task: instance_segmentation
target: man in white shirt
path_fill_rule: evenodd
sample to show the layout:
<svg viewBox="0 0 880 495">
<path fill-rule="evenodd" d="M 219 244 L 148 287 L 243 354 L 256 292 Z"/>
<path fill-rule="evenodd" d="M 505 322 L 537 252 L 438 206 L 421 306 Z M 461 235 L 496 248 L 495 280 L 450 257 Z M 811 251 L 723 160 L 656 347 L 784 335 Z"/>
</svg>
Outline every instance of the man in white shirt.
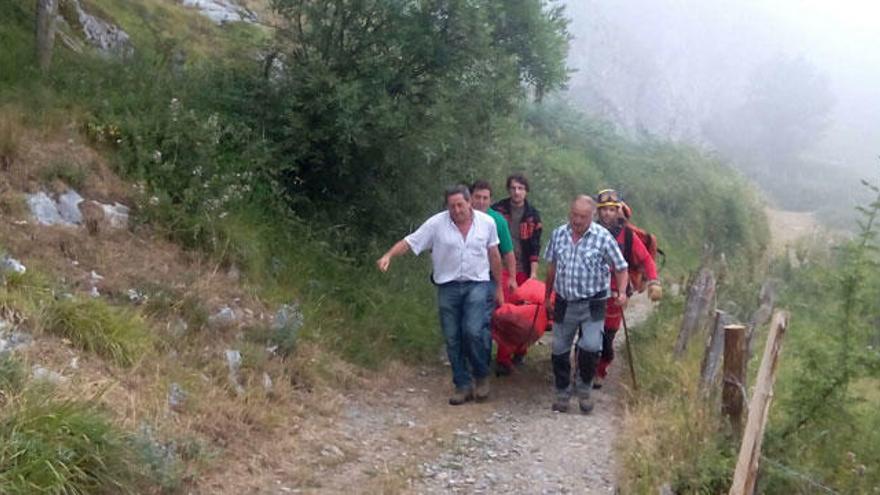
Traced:
<svg viewBox="0 0 880 495">
<path fill-rule="evenodd" d="M 470 203 L 470 192 L 466 186 L 454 186 L 445 190 L 446 210 L 431 217 L 414 232 L 399 241 L 376 262 L 382 272 L 388 271 L 392 258 L 410 251 L 417 255 L 426 250 L 431 250 L 434 283 L 438 286 L 439 315 L 449 360 L 452 368 L 455 391 L 449 401 L 450 405 L 460 405 L 472 399 L 483 401 L 489 397 L 489 357 L 491 353 L 491 336 L 487 320 L 489 313 L 486 306 L 493 289 L 497 303 L 503 304 L 503 288 L 490 282 L 490 271 L 495 280 L 501 280 L 501 259 L 498 247 L 499 241 L 494 220 L 486 214 L 473 209 Z"/>
</svg>

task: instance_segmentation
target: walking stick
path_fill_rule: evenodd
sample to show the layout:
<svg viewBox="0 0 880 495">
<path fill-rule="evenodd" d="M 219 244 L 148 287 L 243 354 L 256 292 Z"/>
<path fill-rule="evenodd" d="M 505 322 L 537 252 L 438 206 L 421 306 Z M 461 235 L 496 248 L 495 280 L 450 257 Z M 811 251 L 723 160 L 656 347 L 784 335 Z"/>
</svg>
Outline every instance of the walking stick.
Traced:
<svg viewBox="0 0 880 495">
<path fill-rule="evenodd" d="M 626 343 L 627 356 L 634 390 L 638 392 L 638 387 L 634 365 L 633 356 L 628 329 L 626 321 L 624 309 L 621 307 L 621 317 L 625 335 Z"/>
</svg>

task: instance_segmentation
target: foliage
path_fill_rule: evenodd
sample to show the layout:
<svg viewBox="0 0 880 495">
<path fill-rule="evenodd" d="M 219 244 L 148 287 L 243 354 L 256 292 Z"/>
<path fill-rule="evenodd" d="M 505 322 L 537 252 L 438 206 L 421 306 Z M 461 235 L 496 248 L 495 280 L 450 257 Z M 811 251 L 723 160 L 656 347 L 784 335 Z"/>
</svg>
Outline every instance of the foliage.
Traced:
<svg viewBox="0 0 880 495">
<path fill-rule="evenodd" d="M 141 359 L 150 348 L 152 337 L 144 321 L 138 316 L 123 308 L 113 307 L 98 299 L 65 298 L 54 302 L 47 308 L 43 323 L 47 332 L 67 338 L 76 346 L 87 351 L 94 352 L 112 361 L 119 366 L 129 366 Z"/>
<path fill-rule="evenodd" d="M 877 281 L 880 270 L 876 240 L 877 219 L 880 212 L 880 190 L 874 185 L 864 183 L 876 196 L 872 203 L 860 209 L 860 231 L 856 238 L 845 243 L 827 257 L 814 260 L 806 267 L 798 269 L 780 265 L 775 270 L 787 276 L 788 287 L 783 296 L 787 303 L 796 308 L 793 323 L 798 329 L 787 338 L 787 366 L 782 368 L 778 386 L 780 399 L 769 425 L 766 454 L 787 469 L 775 469 L 763 480 L 768 491 L 810 491 L 813 481 L 843 492 L 866 492 L 880 484 L 880 473 L 876 468 L 880 460 L 878 429 L 880 397 L 875 393 L 880 380 L 880 356 L 877 345 L 880 341 L 877 326 L 880 316 L 876 303 L 880 295 L 880 285 Z M 808 474 L 804 477 L 791 476 L 791 472 Z"/>
<path fill-rule="evenodd" d="M 286 23 L 276 39 L 277 58 L 283 68 L 270 74 L 265 96 L 258 104 L 268 137 L 275 144 L 279 159 L 272 166 L 289 204 L 309 217 L 319 213 L 330 222 L 345 225 L 357 234 L 369 234 L 409 224 L 411 213 L 435 204 L 442 185 L 451 182 L 485 161 L 485 144 L 525 97 L 524 82 L 540 94 L 561 86 L 566 80 L 564 65 L 567 37 L 561 8 L 547 8 L 542 0 L 520 0 L 513 2 L 468 1 L 388 2 L 276 0 L 273 4 Z"/>
<path fill-rule="evenodd" d="M 128 445 L 128 435 L 115 428 L 105 416 L 92 405 L 86 402 L 58 400 L 44 390 L 34 390 L 17 397 L 0 410 L 0 492 L 7 494 L 60 493 L 72 494 L 113 493 L 140 493 L 146 481 L 140 473 L 136 458 Z"/>
<path fill-rule="evenodd" d="M 676 339 L 684 304 L 684 296 L 674 296 L 665 301 L 652 315 L 646 324 L 631 332 L 632 346 L 636 353 L 634 361 L 640 388 L 639 392 L 631 391 L 618 447 L 622 464 L 621 488 L 624 493 L 654 493 L 661 485 L 668 485 L 674 493 L 722 493 L 729 487 L 736 459 L 736 447 L 727 428 L 719 427 L 723 422 L 717 404 L 717 394 L 707 398 L 698 390 L 700 355 L 690 351 L 681 362 L 674 359 L 671 352 Z M 700 348 L 695 339 L 692 349 Z"/>
<path fill-rule="evenodd" d="M 75 189 L 81 189 L 87 179 L 88 171 L 86 167 L 79 163 L 60 160 L 51 161 L 47 167 L 41 170 L 41 180 L 46 183 L 52 182 L 54 180 L 60 180 L 68 186 Z"/>
</svg>

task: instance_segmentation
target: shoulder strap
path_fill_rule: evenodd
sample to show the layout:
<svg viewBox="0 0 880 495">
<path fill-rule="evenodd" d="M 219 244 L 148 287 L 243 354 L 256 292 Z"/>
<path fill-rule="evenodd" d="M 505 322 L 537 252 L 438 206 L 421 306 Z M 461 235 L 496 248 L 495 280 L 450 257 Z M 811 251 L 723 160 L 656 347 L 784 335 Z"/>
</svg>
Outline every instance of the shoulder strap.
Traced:
<svg viewBox="0 0 880 495">
<path fill-rule="evenodd" d="M 633 233 L 632 229 L 628 225 L 624 225 L 624 245 L 623 254 L 626 261 L 630 263 L 632 259 Z"/>
</svg>

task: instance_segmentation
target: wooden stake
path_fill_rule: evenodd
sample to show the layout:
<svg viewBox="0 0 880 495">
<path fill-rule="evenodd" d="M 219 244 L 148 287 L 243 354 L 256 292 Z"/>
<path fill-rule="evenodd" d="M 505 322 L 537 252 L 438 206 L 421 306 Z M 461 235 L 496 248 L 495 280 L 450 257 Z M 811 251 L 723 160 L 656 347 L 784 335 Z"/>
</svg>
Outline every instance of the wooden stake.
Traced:
<svg viewBox="0 0 880 495">
<path fill-rule="evenodd" d="M 742 416 L 746 399 L 745 395 L 746 371 L 746 327 L 742 325 L 729 325 L 724 327 L 724 350 L 723 373 L 722 404 L 722 411 L 728 418 L 735 432 L 739 434 L 742 430 Z"/>
<path fill-rule="evenodd" d="M 715 321 L 712 332 L 708 336 L 703 359 L 701 365 L 700 385 L 700 390 L 703 394 L 707 394 L 713 389 L 717 379 L 717 375 L 724 347 L 724 340 L 725 326 L 729 324 L 731 319 L 724 311 L 716 310 Z"/>
<path fill-rule="evenodd" d="M 687 348 L 689 340 L 693 334 L 697 333 L 709 317 L 712 310 L 716 287 L 716 281 L 712 270 L 704 266 L 699 272 L 694 282 L 689 289 L 681 328 L 674 349 L 674 356 L 679 359 Z"/>
<path fill-rule="evenodd" d="M 749 405 L 749 413 L 732 485 L 728 495 L 751 495 L 754 491 L 758 470 L 758 466 L 764 433 L 772 400 L 774 384 L 782 342 L 788 323 L 789 314 L 784 311 L 778 311 L 774 313 L 756 383 L 756 387 Z"/>
</svg>

